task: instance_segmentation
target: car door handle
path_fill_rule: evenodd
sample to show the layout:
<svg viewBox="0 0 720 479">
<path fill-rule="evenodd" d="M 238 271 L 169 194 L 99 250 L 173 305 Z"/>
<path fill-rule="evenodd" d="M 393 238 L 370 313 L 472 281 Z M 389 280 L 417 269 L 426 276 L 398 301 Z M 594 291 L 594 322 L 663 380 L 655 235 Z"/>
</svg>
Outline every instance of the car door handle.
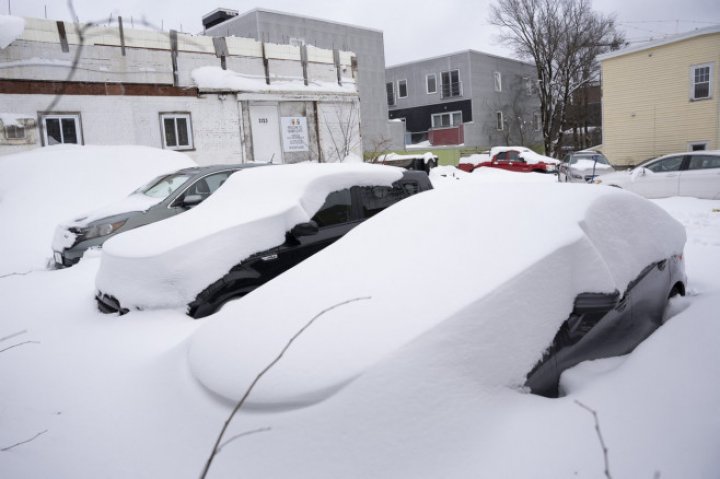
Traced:
<svg viewBox="0 0 720 479">
<path fill-rule="evenodd" d="M 666 177 L 676 177 L 677 175 L 677 173 L 670 173 L 672 174 L 667 174 Z"/>
</svg>

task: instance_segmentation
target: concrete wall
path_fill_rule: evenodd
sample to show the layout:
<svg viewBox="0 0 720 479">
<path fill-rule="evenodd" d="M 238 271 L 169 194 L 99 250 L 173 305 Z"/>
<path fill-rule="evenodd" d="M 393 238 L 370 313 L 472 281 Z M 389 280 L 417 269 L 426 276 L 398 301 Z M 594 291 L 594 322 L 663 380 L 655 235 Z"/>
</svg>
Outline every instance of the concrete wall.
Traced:
<svg viewBox="0 0 720 479">
<path fill-rule="evenodd" d="M 606 59 L 601 62 L 603 99 L 603 150 L 610 161 L 618 165 L 635 165 L 649 158 L 669 153 L 687 151 L 691 142 L 708 142 L 708 149 L 720 149 L 720 33 L 714 33 Z M 691 67 L 696 64 L 712 64 L 711 98 L 695 101 L 690 99 L 691 83 Z"/>
<path fill-rule="evenodd" d="M 258 9 L 240 15 L 207 30 L 207 35 L 218 36 L 234 35 L 251 37 L 260 41 L 280 43 L 301 42 L 325 49 L 340 49 L 354 52 L 357 58 L 358 70 L 357 82 L 361 108 L 361 131 L 364 148 L 369 149 L 384 139 L 391 138 L 388 128 L 388 112 L 384 89 L 385 75 L 384 42 L 382 32 L 365 28 L 277 12 L 267 11 Z M 394 138 L 394 143 L 402 143 L 402 137 Z M 319 73 L 313 65 L 314 73 Z"/>
</svg>

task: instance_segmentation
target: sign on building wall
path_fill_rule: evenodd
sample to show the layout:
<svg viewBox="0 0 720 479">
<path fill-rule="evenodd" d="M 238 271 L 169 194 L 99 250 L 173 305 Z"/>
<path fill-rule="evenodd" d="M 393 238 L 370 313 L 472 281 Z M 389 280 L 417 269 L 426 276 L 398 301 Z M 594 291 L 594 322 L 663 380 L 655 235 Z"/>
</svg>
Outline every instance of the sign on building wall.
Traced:
<svg viewBox="0 0 720 479">
<path fill-rule="evenodd" d="M 309 151 L 309 140 L 307 126 L 307 117 L 281 117 L 281 123 L 283 147 L 283 152 L 302 152 Z"/>
</svg>

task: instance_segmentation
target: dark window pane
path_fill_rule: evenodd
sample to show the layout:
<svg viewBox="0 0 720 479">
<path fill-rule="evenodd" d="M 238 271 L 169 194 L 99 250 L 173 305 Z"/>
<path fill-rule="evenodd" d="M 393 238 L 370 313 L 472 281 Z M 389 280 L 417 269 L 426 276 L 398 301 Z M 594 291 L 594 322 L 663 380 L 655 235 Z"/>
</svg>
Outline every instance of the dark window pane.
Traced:
<svg viewBox="0 0 720 479">
<path fill-rule="evenodd" d="M 174 119 L 170 118 L 165 118 L 164 121 L 165 138 L 166 146 L 173 147 L 177 146 L 177 141 L 175 133 L 175 124 Z"/>
<path fill-rule="evenodd" d="M 363 217 L 368 218 L 376 214 L 400 200 L 409 196 L 409 193 L 402 187 L 385 187 L 377 186 L 375 187 L 361 187 L 360 190 L 361 201 L 363 210 Z"/>
<path fill-rule="evenodd" d="M 331 193 L 322 207 L 315 215 L 312 219 L 321 227 L 345 223 L 351 220 L 351 195 L 350 190 L 346 189 Z"/>
<path fill-rule="evenodd" d="M 48 144 L 49 145 L 57 144 L 62 143 L 62 138 L 59 119 L 45 119 L 45 126 Z"/>
<path fill-rule="evenodd" d="M 183 146 L 189 146 L 188 122 L 186 118 L 176 118 L 177 125 L 178 141 L 178 145 Z"/>
<path fill-rule="evenodd" d="M 407 85 L 406 81 L 403 81 L 399 82 L 399 97 L 407 97 Z"/>
<path fill-rule="evenodd" d="M 427 77 L 427 89 L 428 93 L 433 93 L 437 91 L 436 82 L 436 77 L 433 75 Z"/>
<path fill-rule="evenodd" d="M 77 144 L 78 142 L 76 128 L 76 123 L 74 119 L 63 118 L 61 121 L 62 127 L 63 143 L 70 143 Z"/>
<path fill-rule="evenodd" d="M 695 89 L 694 98 L 705 98 L 709 97 L 709 83 L 699 83 L 695 85 Z"/>
<path fill-rule="evenodd" d="M 391 82 L 386 84 L 387 101 L 389 106 L 391 106 L 395 104 L 394 99 L 394 92 L 393 83 Z"/>
</svg>

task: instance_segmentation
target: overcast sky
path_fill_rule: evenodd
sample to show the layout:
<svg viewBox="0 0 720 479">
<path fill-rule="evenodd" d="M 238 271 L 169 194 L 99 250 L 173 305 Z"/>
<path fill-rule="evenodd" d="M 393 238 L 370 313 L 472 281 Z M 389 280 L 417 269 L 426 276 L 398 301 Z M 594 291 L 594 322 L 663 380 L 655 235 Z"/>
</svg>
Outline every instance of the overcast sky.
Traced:
<svg viewBox="0 0 720 479">
<path fill-rule="evenodd" d="M 498 29 L 488 24 L 490 6 L 496 0 L 304 0 L 264 0 L 257 2 L 222 0 L 216 4 L 209 2 L 185 2 L 178 0 L 73 0 L 80 21 L 96 21 L 121 14 L 126 20 L 144 18 L 149 22 L 167 30 L 172 28 L 191 33 L 202 33 L 201 16 L 219 6 L 244 12 L 258 7 L 352 24 L 384 31 L 386 64 L 391 65 L 468 49 L 473 49 L 505 56 L 514 56 L 512 52 L 497 41 Z M 595 0 L 592 8 L 606 14 L 615 13 L 620 27 L 632 43 L 640 42 L 666 35 L 720 24 L 720 0 L 644 0 Z M 0 0 L 0 13 L 45 18 L 56 20 L 71 20 L 67 0 Z"/>
</svg>

